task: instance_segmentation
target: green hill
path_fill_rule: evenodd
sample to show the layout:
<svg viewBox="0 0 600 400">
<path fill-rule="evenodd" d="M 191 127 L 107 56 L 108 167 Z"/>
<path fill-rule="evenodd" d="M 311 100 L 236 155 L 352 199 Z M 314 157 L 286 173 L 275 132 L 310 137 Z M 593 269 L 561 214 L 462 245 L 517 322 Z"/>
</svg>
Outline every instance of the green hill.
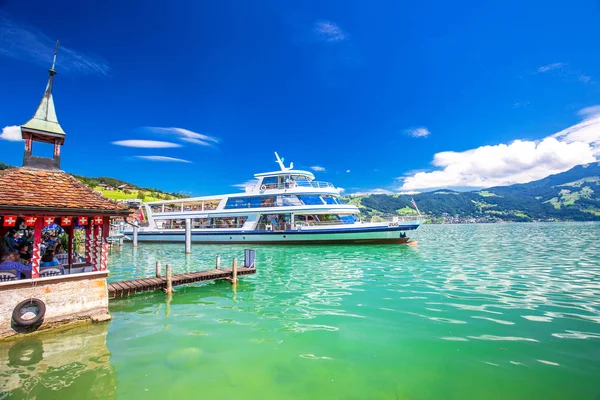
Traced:
<svg viewBox="0 0 600 400">
<path fill-rule="evenodd" d="M 467 192 L 458 192 L 450 190 L 441 190 L 418 194 L 413 196 L 422 213 L 428 216 L 431 222 L 488 222 L 511 221 L 564 220 L 584 221 L 589 220 L 600 220 L 600 163 L 577 166 L 566 172 L 550 176 L 534 182 Z M 412 214 L 417 212 L 411 206 L 411 196 L 403 195 L 368 195 L 346 197 L 347 201 L 360 207 L 363 213 L 367 216 L 391 213 Z"/>
</svg>

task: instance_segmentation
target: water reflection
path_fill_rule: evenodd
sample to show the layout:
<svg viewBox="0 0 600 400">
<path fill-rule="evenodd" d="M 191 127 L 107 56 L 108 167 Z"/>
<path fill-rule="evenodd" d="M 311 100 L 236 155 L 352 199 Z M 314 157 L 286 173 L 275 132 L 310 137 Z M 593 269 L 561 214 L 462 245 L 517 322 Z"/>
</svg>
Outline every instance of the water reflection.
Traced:
<svg viewBox="0 0 600 400">
<path fill-rule="evenodd" d="M 0 371 L 0 399 L 16 399 L 81 398 L 83 393 L 87 399 L 97 398 L 108 399 L 116 398 L 117 379 L 114 370 L 109 361 L 110 354 L 106 346 L 106 338 L 109 324 L 94 324 L 53 333 L 47 332 L 31 337 L 24 337 L 14 341 L 5 342 L 0 348 L 0 359 L 3 365 Z"/>
</svg>

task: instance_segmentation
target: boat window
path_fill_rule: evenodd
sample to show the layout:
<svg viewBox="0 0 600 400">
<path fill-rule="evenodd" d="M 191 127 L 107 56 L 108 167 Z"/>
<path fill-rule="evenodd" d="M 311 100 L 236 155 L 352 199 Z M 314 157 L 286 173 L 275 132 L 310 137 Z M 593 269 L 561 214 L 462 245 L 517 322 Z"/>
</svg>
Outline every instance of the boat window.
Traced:
<svg viewBox="0 0 600 400">
<path fill-rule="evenodd" d="M 213 227 L 218 228 L 231 228 L 235 227 L 235 222 L 234 217 L 222 217 L 220 218 L 214 218 L 213 223 Z"/>
<path fill-rule="evenodd" d="M 155 220 L 155 222 L 157 229 L 171 229 L 172 220 Z"/>
<path fill-rule="evenodd" d="M 297 206 L 302 205 L 302 203 L 296 196 L 292 195 L 286 195 L 282 196 L 277 196 L 277 206 Z"/>
<path fill-rule="evenodd" d="M 192 220 L 192 228 L 195 229 L 202 228 L 206 228 L 210 227 L 210 222 L 209 218 L 195 218 L 193 219 Z"/>
<path fill-rule="evenodd" d="M 228 198 L 227 202 L 225 206 L 225 209 L 249 208 L 249 198 L 247 197 L 231 197 L 233 198 Z"/>
<path fill-rule="evenodd" d="M 302 196 L 298 196 L 301 201 L 302 201 L 304 205 L 322 205 L 323 203 L 322 199 L 318 196 L 314 195 L 312 196 L 306 195 Z"/>
<path fill-rule="evenodd" d="M 274 207 L 275 203 L 275 196 L 267 196 L 261 198 L 261 207 Z"/>
<path fill-rule="evenodd" d="M 345 224 L 354 224 L 356 221 L 355 217 L 352 215 L 340 215 L 340 220 Z"/>
<path fill-rule="evenodd" d="M 327 205 L 328 204 L 340 204 L 338 199 L 336 197 L 328 195 L 324 195 L 326 196 L 321 196 Z"/>
<path fill-rule="evenodd" d="M 263 185 L 265 189 L 273 189 L 277 188 L 278 178 L 279 177 L 275 176 L 273 177 L 265 177 L 262 182 L 261 189 Z"/>
<path fill-rule="evenodd" d="M 261 206 L 262 200 L 261 202 L 261 197 L 251 197 L 249 198 L 250 202 L 250 208 L 260 208 Z"/>
<path fill-rule="evenodd" d="M 291 175 L 291 179 L 295 181 L 309 181 L 310 179 L 308 177 L 301 175 Z"/>
</svg>

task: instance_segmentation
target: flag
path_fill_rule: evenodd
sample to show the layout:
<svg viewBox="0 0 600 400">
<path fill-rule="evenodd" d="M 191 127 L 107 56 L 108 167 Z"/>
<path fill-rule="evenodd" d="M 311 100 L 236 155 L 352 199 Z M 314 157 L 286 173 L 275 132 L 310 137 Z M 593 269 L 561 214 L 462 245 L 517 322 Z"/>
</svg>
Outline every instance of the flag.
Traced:
<svg viewBox="0 0 600 400">
<path fill-rule="evenodd" d="M 55 217 L 44 217 L 44 226 L 49 226 L 53 224 L 55 220 Z"/>
<path fill-rule="evenodd" d="M 70 226 L 72 223 L 72 218 L 70 217 L 62 217 L 61 220 L 61 225 L 64 226 Z"/>
<path fill-rule="evenodd" d="M 139 209 L 138 212 L 138 220 L 140 221 L 144 221 L 145 219 L 142 209 Z"/>
<path fill-rule="evenodd" d="M 88 222 L 88 218 L 84 216 L 80 217 L 78 217 L 78 225 L 83 226 L 87 226 Z"/>
<path fill-rule="evenodd" d="M 419 208 L 418 208 L 416 203 L 414 199 L 414 198 L 411 197 L 411 204 L 416 210 L 419 215 L 421 215 L 420 212 Z"/>
<path fill-rule="evenodd" d="M 4 216 L 4 221 L 3 226 L 6 227 L 14 227 L 16 223 L 17 217 L 18 216 Z"/>
<path fill-rule="evenodd" d="M 33 216 L 26 216 L 25 219 L 25 223 L 27 227 L 30 227 L 35 226 L 36 218 Z"/>
<path fill-rule="evenodd" d="M 99 225 L 101 225 L 103 222 L 103 217 L 101 216 L 95 216 L 94 219 L 94 224 Z"/>
</svg>

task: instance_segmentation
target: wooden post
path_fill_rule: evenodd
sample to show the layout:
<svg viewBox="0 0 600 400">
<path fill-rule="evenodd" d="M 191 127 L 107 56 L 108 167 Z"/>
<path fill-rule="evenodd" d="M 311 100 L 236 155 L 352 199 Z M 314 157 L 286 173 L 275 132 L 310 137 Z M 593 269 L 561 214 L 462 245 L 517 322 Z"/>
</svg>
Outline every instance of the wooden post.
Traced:
<svg viewBox="0 0 600 400">
<path fill-rule="evenodd" d="M 189 218 L 185 219 L 185 253 L 187 254 L 191 254 L 191 220 L 192 219 Z"/>
<path fill-rule="evenodd" d="M 31 261 L 32 269 L 31 278 L 35 279 L 39 278 L 39 270 L 41 255 L 41 236 L 43 225 L 43 216 L 37 216 L 34 227 L 34 235 L 32 256 Z"/>
<path fill-rule="evenodd" d="M 68 237 L 68 250 L 67 248 L 68 256 L 68 266 L 69 274 L 70 274 L 73 262 L 74 244 L 74 237 L 75 231 L 74 227 L 75 223 L 75 218 L 73 218 L 71 222 L 71 225 L 66 229 Z"/>
<path fill-rule="evenodd" d="M 232 284 L 236 284 L 237 282 L 237 258 L 233 258 L 232 267 L 232 276 L 231 280 Z"/>
<path fill-rule="evenodd" d="M 137 226 L 133 226 L 133 247 L 137 247 L 138 245 L 138 228 Z"/>
<path fill-rule="evenodd" d="M 94 225 L 93 218 L 89 216 L 88 224 L 86 227 L 86 239 L 85 244 L 86 262 L 93 266 L 95 257 L 94 248 L 94 243 L 93 239 L 94 235 Z"/>
<path fill-rule="evenodd" d="M 95 225 L 95 261 L 93 269 L 95 271 L 101 270 L 102 254 L 102 242 L 103 228 L 102 224 L 98 224 L 96 220 Z"/>
<path fill-rule="evenodd" d="M 217 255 L 216 258 L 216 267 L 215 267 L 217 270 L 220 269 L 220 255 Z"/>
<path fill-rule="evenodd" d="M 119 239 L 119 245 L 121 248 L 124 244 L 124 238 L 122 235 Z"/>
<path fill-rule="evenodd" d="M 161 277 L 161 265 L 159 261 L 157 261 L 156 264 L 156 277 L 159 278 Z"/>
<path fill-rule="evenodd" d="M 166 286 L 165 293 L 169 294 L 173 293 L 172 280 L 172 271 L 171 264 L 166 264 Z"/>
</svg>

